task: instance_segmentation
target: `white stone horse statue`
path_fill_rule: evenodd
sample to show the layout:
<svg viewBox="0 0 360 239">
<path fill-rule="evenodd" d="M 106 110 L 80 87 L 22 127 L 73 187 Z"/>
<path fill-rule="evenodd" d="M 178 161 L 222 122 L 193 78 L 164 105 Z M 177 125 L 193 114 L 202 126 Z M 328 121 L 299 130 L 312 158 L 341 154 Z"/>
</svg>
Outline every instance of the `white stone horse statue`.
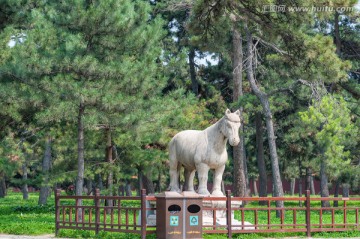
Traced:
<svg viewBox="0 0 360 239">
<path fill-rule="evenodd" d="M 222 177 L 228 157 L 226 149 L 226 144 L 229 139 L 230 145 L 234 146 L 238 145 L 240 141 L 239 137 L 240 117 L 240 113 L 238 110 L 234 113 L 227 109 L 223 118 L 211 126 L 202 131 L 194 130 L 189 130 L 181 131 L 173 137 L 169 144 L 170 172 L 170 185 L 169 189 L 172 191 L 180 191 L 179 184 L 179 174 L 181 166 L 183 166 L 185 170 L 185 188 L 190 191 L 194 191 L 193 179 L 197 170 L 198 174 L 199 184 L 198 193 L 202 195 L 210 195 L 210 194 L 207 188 L 208 174 L 209 169 L 215 169 L 213 188 L 212 195 L 217 196 L 222 196 L 224 195 L 221 190 Z"/>
</svg>

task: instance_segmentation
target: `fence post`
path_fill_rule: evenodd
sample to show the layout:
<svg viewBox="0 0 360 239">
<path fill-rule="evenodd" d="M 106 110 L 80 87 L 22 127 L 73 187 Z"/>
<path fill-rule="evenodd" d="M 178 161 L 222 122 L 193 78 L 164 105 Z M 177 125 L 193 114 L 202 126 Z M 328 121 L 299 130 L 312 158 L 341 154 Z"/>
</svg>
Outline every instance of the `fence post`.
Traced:
<svg viewBox="0 0 360 239">
<path fill-rule="evenodd" d="M 147 213 L 146 206 L 146 189 L 141 189 L 141 237 L 142 239 L 146 239 L 146 225 L 146 211 Z"/>
<path fill-rule="evenodd" d="M 96 236 L 99 232 L 100 216 L 100 201 L 99 197 L 100 195 L 100 191 L 97 187 L 95 190 L 95 230 Z"/>
<path fill-rule="evenodd" d="M 232 218 L 231 201 L 231 192 L 232 191 L 228 190 L 226 192 L 226 200 L 227 216 L 227 224 L 228 234 L 228 238 L 232 238 Z M 216 211 L 213 212 L 216 213 Z"/>
<path fill-rule="evenodd" d="M 59 216 L 60 212 L 59 205 L 59 200 L 60 200 L 59 198 L 61 191 L 60 189 L 56 189 L 55 192 L 55 236 L 58 236 L 59 228 Z"/>
<path fill-rule="evenodd" d="M 343 214 L 343 218 L 344 228 L 346 228 L 347 217 L 347 213 L 346 209 L 347 205 L 347 201 L 346 203 L 347 197 L 346 200 L 344 197 L 343 199 L 343 208 L 344 206 Z"/>
<path fill-rule="evenodd" d="M 310 196 L 310 190 L 306 190 L 306 221 L 307 233 L 307 237 L 310 238 L 311 236 L 311 229 L 310 212 L 310 201 L 311 203 Z"/>
</svg>

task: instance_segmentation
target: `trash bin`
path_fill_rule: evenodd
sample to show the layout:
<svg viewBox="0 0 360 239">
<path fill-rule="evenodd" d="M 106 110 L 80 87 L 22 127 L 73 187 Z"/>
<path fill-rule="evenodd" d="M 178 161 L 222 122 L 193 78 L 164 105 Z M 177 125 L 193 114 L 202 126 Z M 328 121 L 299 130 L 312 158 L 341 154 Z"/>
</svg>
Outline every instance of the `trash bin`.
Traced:
<svg viewBox="0 0 360 239">
<path fill-rule="evenodd" d="M 183 194 L 183 198 L 186 209 L 185 211 L 184 209 L 185 225 L 185 237 L 183 238 L 190 239 L 201 239 L 202 237 L 202 205 L 203 197 L 193 192 L 185 191 L 181 194 Z"/>
<path fill-rule="evenodd" d="M 157 239 L 202 239 L 202 197 L 195 193 L 191 192 L 184 192 L 180 194 L 176 192 L 164 192 L 156 196 L 156 221 Z"/>
<path fill-rule="evenodd" d="M 183 238 L 183 204 L 182 195 L 176 192 L 171 192 L 167 191 L 160 194 L 156 196 L 156 223 L 157 239 L 172 239 Z"/>
</svg>

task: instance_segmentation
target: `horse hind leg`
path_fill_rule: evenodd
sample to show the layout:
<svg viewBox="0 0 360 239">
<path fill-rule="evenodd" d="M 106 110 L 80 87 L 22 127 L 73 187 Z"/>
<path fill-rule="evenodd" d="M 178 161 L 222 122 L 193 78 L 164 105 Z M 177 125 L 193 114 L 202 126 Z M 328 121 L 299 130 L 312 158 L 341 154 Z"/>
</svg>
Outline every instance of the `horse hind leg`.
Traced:
<svg viewBox="0 0 360 239">
<path fill-rule="evenodd" d="M 192 170 L 188 169 L 185 168 L 184 172 L 185 180 L 185 184 L 184 191 L 191 191 L 195 192 L 194 188 L 194 184 L 193 183 L 196 170 Z"/>
<path fill-rule="evenodd" d="M 168 190 L 180 192 L 179 184 L 179 180 L 180 164 L 176 158 L 176 153 L 172 150 L 170 150 L 170 156 L 169 154 L 170 164 L 170 184 Z"/>
</svg>

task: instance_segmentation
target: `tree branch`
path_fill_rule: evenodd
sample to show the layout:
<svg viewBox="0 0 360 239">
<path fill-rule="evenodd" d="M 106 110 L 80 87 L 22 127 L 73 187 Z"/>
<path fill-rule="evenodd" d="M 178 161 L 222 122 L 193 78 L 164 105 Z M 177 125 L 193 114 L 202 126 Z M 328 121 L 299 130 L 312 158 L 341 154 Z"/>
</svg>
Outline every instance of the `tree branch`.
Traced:
<svg viewBox="0 0 360 239">
<path fill-rule="evenodd" d="M 252 37 L 256 39 L 265 46 L 269 47 L 278 53 L 282 55 L 290 55 L 290 54 L 283 50 L 282 50 L 279 48 L 274 44 L 268 42 L 257 36 L 254 36 Z"/>
</svg>

